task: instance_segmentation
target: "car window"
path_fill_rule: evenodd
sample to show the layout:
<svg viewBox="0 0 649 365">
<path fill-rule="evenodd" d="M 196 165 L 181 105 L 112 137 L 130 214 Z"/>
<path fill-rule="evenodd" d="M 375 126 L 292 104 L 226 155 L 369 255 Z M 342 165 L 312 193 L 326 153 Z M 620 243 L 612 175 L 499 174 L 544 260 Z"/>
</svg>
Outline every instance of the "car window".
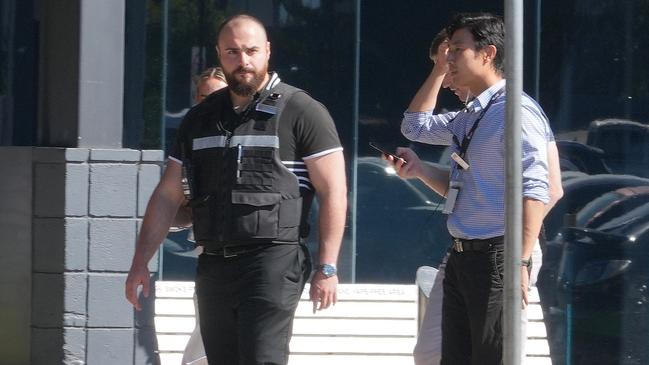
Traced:
<svg viewBox="0 0 649 365">
<path fill-rule="evenodd" d="M 639 207 L 628 212 L 605 223 L 598 227 L 599 230 L 607 232 L 614 232 L 638 221 L 646 218 L 649 214 L 649 204 L 644 204 Z"/>
<path fill-rule="evenodd" d="M 358 167 L 359 180 L 358 193 L 358 198 L 359 204 L 375 205 L 380 202 L 381 205 L 392 207 L 407 207 L 424 205 L 431 201 L 427 195 L 418 191 L 410 181 L 406 181 L 400 178 L 390 167 L 372 163 L 360 163 Z"/>
<path fill-rule="evenodd" d="M 584 226 L 591 228 L 596 228 L 614 218 L 627 213 L 649 202 L 649 194 L 645 195 L 638 195 L 627 197 L 613 203 L 589 219 Z"/>
<path fill-rule="evenodd" d="M 381 158 L 359 158 L 358 170 L 357 229 L 356 266 L 357 272 L 356 281 L 367 283 L 412 283 L 418 267 L 424 265 L 435 266 L 439 264 L 450 241 L 445 223 L 447 218 L 440 212 L 439 196 L 417 179 L 407 180 L 401 179 Z"/>
<path fill-rule="evenodd" d="M 610 192 L 603 195 L 587 204 L 577 213 L 576 222 L 576 227 L 581 227 L 585 226 L 587 222 L 599 212 L 609 206 L 613 203 L 621 199 L 623 195 L 617 192 Z"/>
</svg>

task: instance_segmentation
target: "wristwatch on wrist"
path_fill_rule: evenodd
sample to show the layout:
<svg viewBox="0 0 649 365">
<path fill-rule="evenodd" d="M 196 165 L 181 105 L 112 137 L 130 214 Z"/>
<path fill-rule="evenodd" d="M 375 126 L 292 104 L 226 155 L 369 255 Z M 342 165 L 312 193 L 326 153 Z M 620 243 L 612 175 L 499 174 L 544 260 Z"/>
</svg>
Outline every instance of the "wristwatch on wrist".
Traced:
<svg viewBox="0 0 649 365">
<path fill-rule="evenodd" d="M 532 259 L 530 258 L 526 259 L 521 259 L 521 265 L 525 267 L 530 267 L 532 263 Z"/>
<path fill-rule="evenodd" d="M 335 276 L 337 273 L 337 269 L 335 264 L 321 264 L 317 266 L 317 270 L 322 273 L 325 277 L 329 278 Z"/>
</svg>

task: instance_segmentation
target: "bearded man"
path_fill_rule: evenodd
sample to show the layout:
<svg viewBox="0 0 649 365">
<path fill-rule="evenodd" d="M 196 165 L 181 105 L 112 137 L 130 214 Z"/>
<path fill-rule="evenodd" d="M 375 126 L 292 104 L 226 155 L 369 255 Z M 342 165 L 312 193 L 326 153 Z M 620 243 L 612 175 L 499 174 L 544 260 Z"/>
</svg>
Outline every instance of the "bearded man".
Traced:
<svg viewBox="0 0 649 365">
<path fill-rule="evenodd" d="M 149 273 L 147 264 L 164 238 L 178 207 L 187 197 L 191 208 L 195 239 L 204 249 L 198 260 L 196 287 L 202 336 L 209 364 L 287 364 L 294 313 L 305 283 L 311 273 L 310 255 L 304 243 L 308 232 L 307 217 L 314 194 L 320 201 L 318 265 L 311 282 L 310 296 L 315 309 L 325 309 L 336 302 L 336 263 L 344 230 L 346 211 L 346 190 L 345 167 L 341 145 L 332 119 L 325 107 L 301 90 L 281 82 L 277 74 L 267 72 L 271 49 L 264 26 L 258 19 L 248 15 L 238 15 L 225 20 L 218 30 L 216 51 L 229 86 L 213 93 L 189 111 L 179 129 L 164 175 L 149 201 L 126 284 L 126 297 L 138 310 L 137 289 L 142 286 L 145 297 L 149 290 Z"/>
</svg>

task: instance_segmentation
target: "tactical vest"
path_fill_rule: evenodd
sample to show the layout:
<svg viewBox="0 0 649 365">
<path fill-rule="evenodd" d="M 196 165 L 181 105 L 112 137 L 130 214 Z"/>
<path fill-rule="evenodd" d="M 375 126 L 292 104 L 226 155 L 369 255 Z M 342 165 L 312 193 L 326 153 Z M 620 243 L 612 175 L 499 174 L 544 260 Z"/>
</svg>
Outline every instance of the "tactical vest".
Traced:
<svg viewBox="0 0 649 365">
<path fill-rule="evenodd" d="M 219 128 L 211 135 L 197 137 L 191 136 L 191 152 L 189 161 L 185 163 L 192 196 L 193 224 L 196 241 L 207 249 L 219 249 L 225 246 L 256 245 L 267 243 L 297 243 L 309 233 L 306 224 L 307 211 L 304 206 L 309 207 L 314 193 L 301 193 L 297 176 L 286 168 L 280 159 L 278 129 L 282 111 L 291 95 L 302 90 L 280 83 L 271 90 L 261 94 L 257 101 L 252 103 L 248 110 L 242 113 L 241 122 L 232 130 Z M 210 109 L 209 115 L 201 115 L 218 124 L 223 120 L 223 102 Z"/>
</svg>

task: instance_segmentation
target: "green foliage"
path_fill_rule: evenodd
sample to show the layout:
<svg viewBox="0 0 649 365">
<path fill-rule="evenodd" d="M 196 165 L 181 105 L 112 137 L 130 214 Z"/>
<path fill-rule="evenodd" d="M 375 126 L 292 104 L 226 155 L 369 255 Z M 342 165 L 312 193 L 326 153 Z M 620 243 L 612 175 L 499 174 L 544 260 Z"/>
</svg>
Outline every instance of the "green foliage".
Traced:
<svg viewBox="0 0 649 365">
<path fill-rule="evenodd" d="M 166 57 L 167 69 L 167 109 L 174 109 L 179 102 L 187 102 L 188 98 L 182 98 L 191 84 L 191 51 L 193 47 L 203 47 L 206 51 L 206 62 L 198 66 L 202 68 L 212 65 L 216 59 L 214 48 L 217 27 L 225 17 L 224 11 L 219 9 L 216 1 L 206 0 L 169 0 L 168 5 L 167 28 L 167 53 Z M 163 52 L 163 2 L 159 0 L 147 0 L 146 39 L 146 67 L 144 101 L 144 135 L 143 148 L 158 148 L 162 147 L 161 138 L 161 127 L 163 111 L 162 99 L 163 93 L 162 86 L 164 57 Z"/>
</svg>

